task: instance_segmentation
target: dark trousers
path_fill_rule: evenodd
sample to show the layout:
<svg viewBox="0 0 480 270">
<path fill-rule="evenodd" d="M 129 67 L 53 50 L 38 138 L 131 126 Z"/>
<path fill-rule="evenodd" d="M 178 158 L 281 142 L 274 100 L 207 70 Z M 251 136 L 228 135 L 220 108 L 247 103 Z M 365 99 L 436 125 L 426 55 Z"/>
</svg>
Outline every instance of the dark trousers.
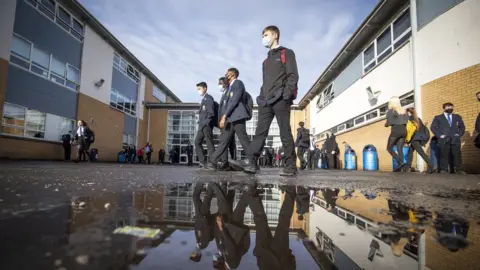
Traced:
<svg viewBox="0 0 480 270">
<path fill-rule="evenodd" d="M 138 161 L 139 163 L 143 163 L 143 156 L 138 156 Z"/>
<path fill-rule="evenodd" d="M 284 150 L 286 167 L 295 168 L 296 157 L 293 138 L 290 125 L 290 104 L 282 99 L 273 104 L 258 108 L 258 121 L 254 137 L 247 152 L 247 158 L 251 159 L 255 156 L 258 156 L 264 147 L 265 141 L 268 135 L 269 129 L 274 117 L 276 117 L 279 126 L 282 145 Z"/>
<path fill-rule="evenodd" d="M 70 143 L 66 144 L 66 143 L 63 145 L 64 149 L 64 158 L 67 162 L 68 161 L 71 159 L 71 145 Z"/>
<path fill-rule="evenodd" d="M 327 169 L 336 169 L 336 156 L 337 158 L 336 154 L 327 153 L 326 156 L 327 165 Z"/>
<path fill-rule="evenodd" d="M 146 154 L 146 162 L 149 164 L 151 164 L 151 152 L 150 152 Z"/>
<path fill-rule="evenodd" d="M 193 154 L 187 154 L 188 164 L 188 166 L 192 166 L 193 164 Z"/>
<path fill-rule="evenodd" d="M 407 167 L 411 167 L 413 156 L 414 151 L 416 151 L 422 158 L 427 164 L 430 168 L 431 166 L 431 164 L 428 156 L 425 152 L 420 142 L 421 141 L 411 141 L 409 149 L 408 156 Z"/>
<path fill-rule="evenodd" d="M 315 151 L 309 150 L 308 159 L 308 166 L 306 166 L 310 169 L 314 170 L 316 167 L 316 158 Z"/>
<path fill-rule="evenodd" d="M 87 156 L 87 151 L 89 147 L 86 141 L 85 137 L 82 136 L 78 138 L 77 155 L 76 160 L 79 161 L 86 161 Z"/>
<path fill-rule="evenodd" d="M 215 152 L 211 155 L 211 159 L 212 163 L 216 164 L 222 158 L 224 162 L 228 160 L 228 151 L 230 147 L 232 140 L 235 141 L 235 133 L 237 136 L 241 144 L 244 149 L 248 149 L 250 145 L 249 138 L 246 131 L 246 120 L 238 120 L 240 121 L 230 122 L 226 123 L 223 133 L 221 134 L 218 146 Z"/>
<path fill-rule="evenodd" d="M 203 189 L 203 187 L 204 183 L 198 182 L 195 186 L 193 194 L 193 200 L 195 211 L 195 213 L 196 217 L 203 216 L 210 214 L 210 207 L 212 199 L 214 192 L 213 188 L 209 185 L 209 186 L 202 202 L 200 196 Z"/>
<path fill-rule="evenodd" d="M 228 162 L 228 152 L 229 150 L 231 159 L 236 159 L 236 147 L 235 134 L 233 134 L 233 138 L 231 140 L 229 146 L 228 144 L 228 151 L 227 151 L 224 152 L 221 158 L 221 161 L 224 162 Z M 224 134 L 225 130 L 226 129 L 222 129 L 221 132 L 221 136 Z"/>
<path fill-rule="evenodd" d="M 439 153 L 440 159 L 440 170 L 443 171 L 448 171 L 450 158 L 451 158 L 454 167 L 450 167 L 450 171 L 452 172 L 455 170 L 461 170 L 462 161 L 461 160 L 461 145 L 459 144 L 453 144 L 447 139 L 440 139 L 439 137 L 438 142 L 438 146 L 440 154 Z"/>
<path fill-rule="evenodd" d="M 207 146 L 208 151 L 208 155 L 211 157 L 215 150 L 213 139 L 213 137 L 212 126 L 208 125 L 207 125 L 202 128 L 198 130 L 196 136 L 195 141 L 195 145 L 198 157 L 200 162 L 207 162 L 206 158 L 203 151 L 203 140 L 205 139 Z"/>
<path fill-rule="evenodd" d="M 300 166 L 303 168 L 306 167 L 306 161 L 304 157 L 305 153 L 308 149 L 308 148 L 301 147 L 297 147 L 297 155 L 300 162 Z"/>
<path fill-rule="evenodd" d="M 249 205 L 252 213 L 253 213 L 256 232 L 256 240 L 255 238 L 256 245 L 255 249 L 257 248 L 267 249 L 271 250 L 278 259 L 282 258 L 283 255 L 289 252 L 289 227 L 294 208 L 295 194 L 295 186 L 288 186 L 286 191 L 284 200 L 280 210 L 278 224 L 275 231 L 275 235 L 273 236 L 268 224 L 268 221 L 261 197 L 257 196 L 251 198 Z"/>
<path fill-rule="evenodd" d="M 388 139 L 387 146 L 387 150 L 390 154 L 396 160 L 398 165 L 403 164 L 403 156 L 404 158 L 403 152 L 403 148 L 405 141 L 405 136 L 400 136 L 402 137 L 396 136 L 392 136 L 392 134 L 391 134 Z M 397 148 L 397 152 L 393 151 L 394 146 L 398 147 Z"/>
</svg>

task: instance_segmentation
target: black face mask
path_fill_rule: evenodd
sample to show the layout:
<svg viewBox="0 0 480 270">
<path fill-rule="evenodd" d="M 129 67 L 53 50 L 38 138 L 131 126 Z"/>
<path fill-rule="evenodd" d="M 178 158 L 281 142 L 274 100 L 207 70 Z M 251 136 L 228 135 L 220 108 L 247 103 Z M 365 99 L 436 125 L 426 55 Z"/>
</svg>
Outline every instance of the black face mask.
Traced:
<svg viewBox="0 0 480 270">
<path fill-rule="evenodd" d="M 446 109 L 445 111 L 446 113 L 451 114 L 453 111 L 453 109 Z"/>
</svg>

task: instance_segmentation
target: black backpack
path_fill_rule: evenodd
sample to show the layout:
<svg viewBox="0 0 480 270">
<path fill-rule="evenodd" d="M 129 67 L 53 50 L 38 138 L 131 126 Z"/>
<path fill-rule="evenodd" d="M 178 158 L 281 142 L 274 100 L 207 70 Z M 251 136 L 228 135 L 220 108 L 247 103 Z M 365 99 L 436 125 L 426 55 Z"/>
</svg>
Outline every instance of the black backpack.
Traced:
<svg viewBox="0 0 480 270">
<path fill-rule="evenodd" d="M 92 131 L 89 127 L 88 132 L 88 133 L 87 137 L 90 142 L 90 143 L 94 143 L 95 139 L 95 135 L 93 131 L 93 129 Z"/>
<path fill-rule="evenodd" d="M 302 131 L 302 136 L 301 141 L 305 143 L 310 144 L 310 136 L 309 129 L 303 128 L 302 127 L 301 133 Z"/>
<path fill-rule="evenodd" d="M 219 119 L 220 121 L 219 117 L 218 112 L 219 114 L 219 103 L 215 101 L 213 101 L 214 103 L 214 113 L 213 122 L 215 127 L 219 128 Z"/>
<path fill-rule="evenodd" d="M 253 115 L 253 100 L 251 95 L 247 92 L 245 92 L 246 94 L 246 107 L 248 116 L 247 120 L 251 120 L 251 119 Z"/>
</svg>

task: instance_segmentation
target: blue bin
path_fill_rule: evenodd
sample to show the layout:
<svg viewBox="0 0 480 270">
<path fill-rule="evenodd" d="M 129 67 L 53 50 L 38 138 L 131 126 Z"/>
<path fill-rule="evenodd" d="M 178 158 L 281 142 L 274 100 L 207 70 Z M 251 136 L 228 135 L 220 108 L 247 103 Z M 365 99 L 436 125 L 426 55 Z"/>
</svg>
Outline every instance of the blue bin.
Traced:
<svg viewBox="0 0 480 270">
<path fill-rule="evenodd" d="M 364 147 L 363 152 L 363 170 L 366 171 L 374 171 L 378 170 L 378 154 L 376 149 L 374 145 L 369 144 Z"/>
<path fill-rule="evenodd" d="M 346 147 L 344 157 L 344 162 L 345 166 L 344 167 L 345 170 L 355 170 L 357 169 L 356 164 L 356 155 L 354 150 L 349 147 Z"/>
<path fill-rule="evenodd" d="M 403 149 L 403 162 L 406 164 L 408 160 L 408 156 L 409 148 L 408 146 L 404 146 Z M 392 159 L 392 167 L 394 170 L 397 166 L 397 162 L 393 157 Z M 394 145 L 393 150 L 394 151 L 398 154 L 396 145 L 395 147 Z"/>
<path fill-rule="evenodd" d="M 125 161 L 125 155 L 123 151 L 121 152 L 119 152 L 118 155 L 118 162 L 121 163 L 125 163 L 126 159 Z"/>
</svg>

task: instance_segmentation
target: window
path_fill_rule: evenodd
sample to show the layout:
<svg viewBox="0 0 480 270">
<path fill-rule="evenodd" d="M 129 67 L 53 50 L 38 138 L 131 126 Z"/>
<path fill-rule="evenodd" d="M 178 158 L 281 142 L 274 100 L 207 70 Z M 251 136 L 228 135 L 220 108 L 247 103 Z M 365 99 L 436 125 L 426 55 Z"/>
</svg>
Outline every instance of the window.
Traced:
<svg viewBox="0 0 480 270">
<path fill-rule="evenodd" d="M 166 102 L 166 96 L 163 91 L 158 88 L 155 85 L 153 88 L 153 96 L 159 100 L 160 101 L 164 103 Z"/>
<path fill-rule="evenodd" d="M 340 132 L 346 129 L 346 124 L 342 124 L 338 126 L 336 131 L 339 132 Z"/>
<path fill-rule="evenodd" d="M 34 8 L 50 19 L 63 29 L 74 37 L 81 42 L 83 41 L 83 25 L 81 21 L 76 19 L 64 8 L 52 0 L 25 0 Z"/>
<path fill-rule="evenodd" d="M 372 112 L 371 112 L 366 115 L 366 119 L 367 121 L 371 119 L 377 118 L 378 116 L 378 112 L 377 110 Z"/>
<path fill-rule="evenodd" d="M 355 121 L 351 120 L 347 122 L 346 123 L 346 128 L 348 129 L 353 127 L 354 126 L 354 122 Z"/>
<path fill-rule="evenodd" d="M 123 134 L 123 144 L 124 146 L 128 146 L 135 145 L 136 143 L 136 136 L 131 134 Z"/>
<path fill-rule="evenodd" d="M 46 114 L 38 111 L 32 110 L 27 110 L 26 117 L 26 123 L 25 136 L 27 137 L 44 138 L 45 134 L 45 126 Z"/>
<path fill-rule="evenodd" d="M 44 138 L 45 132 L 45 126 L 46 114 L 38 111 L 33 110 L 29 110 L 23 107 L 5 102 L 4 107 L 4 112 L 2 120 L 2 133 L 7 134 L 18 136 L 22 136 L 40 138 Z"/>
<path fill-rule="evenodd" d="M 13 37 L 11 52 L 11 63 L 49 79 L 51 81 L 65 86 L 76 91 L 80 81 L 80 71 L 71 65 L 64 62 L 52 55 L 42 50 L 18 35 L 14 34 Z"/>
<path fill-rule="evenodd" d="M 411 96 L 405 97 L 401 99 L 401 104 L 402 106 L 406 106 L 414 103 L 414 97 L 413 95 Z"/>
<path fill-rule="evenodd" d="M 364 122 L 365 121 L 365 117 L 363 116 L 360 117 L 354 120 L 355 125 L 357 125 Z"/>
<path fill-rule="evenodd" d="M 116 90 L 112 89 L 110 95 L 110 106 L 128 114 L 135 116 L 136 114 L 136 101 L 128 98 L 117 92 Z"/>
<path fill-rule="evenodd" d="M 372 69 L 396 50 L 407 41 L 408 41 L 411 35 L 410 18 L 409 9 L 407 9 L 390 25 L 364 50 L 363 55 L 364 74 Z"/>
<path fill-rule="evenodd" d="M 120 71 L 137 83 L 140 81 L 140 74 L 138 70 L 137 70 L 124 59 L 116 53 L 115 52 L 113 61 L 114 65 L 113 65 L 116 69 Z"/>
<path fill-rule="evenodd" d="M 386 105 L 383 106 L 379 108 L 380 116 L 385 116 L 388 110 L 388 106 Z"/>
</svg>

